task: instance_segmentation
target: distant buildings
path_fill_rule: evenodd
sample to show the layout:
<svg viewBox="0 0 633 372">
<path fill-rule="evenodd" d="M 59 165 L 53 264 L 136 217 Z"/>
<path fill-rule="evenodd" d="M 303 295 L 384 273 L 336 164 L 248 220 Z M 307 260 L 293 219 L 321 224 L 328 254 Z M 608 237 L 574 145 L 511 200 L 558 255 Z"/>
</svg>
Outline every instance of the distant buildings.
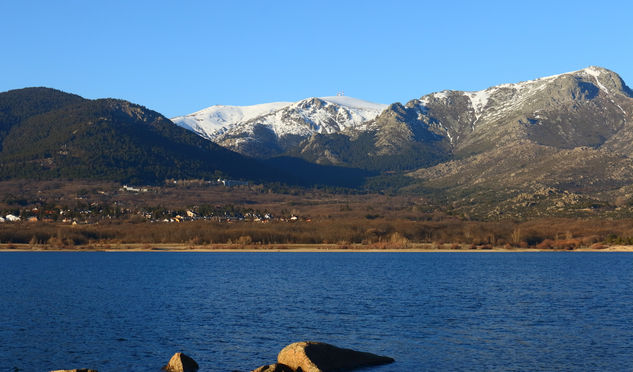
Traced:
<svg viewBox="0 0 633 372">
<path fill-rule="evenodd" d="M 123 191 L 134 192 L 138 193 L 139 192 L 146 192 L 149 190 L 146 188 L 137 188 L 125 185 L 123 185 L 120 190 Z"/>
<path fill-rule="evenodd" d="M 221 184 L 225 186 L 225 187 L 240 186 L 248 185 L 248 182 L 244 181 L 233 180 L 227 179 L 218 178 L 217 181 L 218 184 Z"/>
</svg>

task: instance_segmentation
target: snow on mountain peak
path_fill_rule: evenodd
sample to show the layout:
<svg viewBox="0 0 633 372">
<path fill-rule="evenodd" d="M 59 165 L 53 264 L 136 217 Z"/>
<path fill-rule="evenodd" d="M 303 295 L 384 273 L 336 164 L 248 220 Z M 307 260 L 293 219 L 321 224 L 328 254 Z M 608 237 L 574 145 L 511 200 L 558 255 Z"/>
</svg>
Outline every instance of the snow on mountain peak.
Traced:
<svg viewBox="0 0 633 372">
<path fill-rule="evenodd" d="M 381 112 L 389 106 L 385 104 L 380 104 L 366 101 L 359 99 L 347 96 L 329 96 L 327 97 L 319 97 L 324 101 L 339 105 L 344 106 L 351 108 L 364 110 L 371 111 L 377 111 Z"/>
<path fill-rule="evenodd" d="M 475 112 L 476 119 L 478 119 L 482 112 L 486 106 L 490 97 L 490 89 L 485 90 L 470 92 L 465 92 L 466 96 L 470 99 L 472 108 Z"/>
<path fill-rule="evenodd" d="M 598 67 L 596 66 L 591 66 L 589 67 L 579 71 L 591 76 L 594 78 L 597 85 L 600 89 L 607 93 L 610 93 L 609 89 L 602 84 L 599 78 L 606 70 Z"/>
<path fill-rule="evenodd" d="M 174 123 L 185 128 L 193 131 L 204 137 L 208 138 L 215 133 L 227 131 L 228 127 L 237 123 L 245 122 L 255 118 L 281 109 L 292 104 L 292 102 L 274 102 L 272 103 L 261 104 L 246 106 L 238 106 L 216 105 L 206 108 L 188 115 L 176 117 L 171 119 Z"/>
<path fill-rule="evenodd" d="M 582 70 L 579 71 L 582 71 L 587 72 L 587 73 L 597 77 L 598 76 L 602 74 L 605 70 L 604 69 L 597 66 L 590 66 Z"/>
<path fill-rule="evenodd" d="M 330 96 L 328 97 L 312 97 L 296 102 L 278 102 L 248 106 L 229 106 L 215 105 L 191 114 L 172 118 L 173 122 L 202 136 L 213 140 L 232 133 L 252 133 L 256 125 L 269 128 L 277 137 L 290 134 L 304 136 L 314 133 L 333 133 L 351 127 L 357 126 L 378 116 L 388 105 L 370 102 L 347 96 Z"/>
<path fill-rule="evenodd" d="M 614 94 L 618 90 L 617 75 L 609 70 L 596 66 L 591 66 L 581 70 L 548 76 L 516 83 L 508 83 L 490 87 L 486 89 L 477 91 L 459 91 L 447 90 L 431 93 L 420 98 L 415 102 L 421 115 L 428 113 L 430 107 L 439 104 L 443 106 L 451 105 L 455 102 L 459 102 L 459 97 L 465 97 L 469 99 L 474 118 L 471 124 L 473 131 L 477 123 L 484 121 L 490 122 L 504 117 L 505 113 L 516 111 L 520 107 L 531 104 L 542 92 L 550 87 L 557 89 L 552 83 L 558 79 L 571 77 L 591 83 L 609 96 Z M 611 98 L 611 102 L 618 106 L 622 112 L 626 114 L 625 110 Z"/>
</svg>

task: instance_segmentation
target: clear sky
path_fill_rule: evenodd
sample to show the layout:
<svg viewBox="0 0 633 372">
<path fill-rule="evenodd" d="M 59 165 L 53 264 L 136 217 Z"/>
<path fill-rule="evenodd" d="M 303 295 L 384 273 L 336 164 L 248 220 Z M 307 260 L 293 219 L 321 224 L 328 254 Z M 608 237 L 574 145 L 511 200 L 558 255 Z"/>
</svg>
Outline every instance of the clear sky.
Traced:
<svg viewBox="0 0 633 372">
<path fill-rule="evenodd" d="M 56 1 L 0 0 L 0 91 L 33 86 L 47 86 L 78 94 L 87 98 L 115 97 L 138 103 L 171 117 L 190 113 L 215 104 L 246 105 L 277 101 L 294 101 L 309 97 L 334 95 L 342 89 L 347 95 L 379 103 L 404 102 L 438 90 L 480 90 L 496 84 L 522 81 L 598 65 L 616 71 L 631 87 L 633 83 L 633 1 L 598 1 L 396 1 L 328 1 L 206 1 L 62 0 Z"/>
</svg>

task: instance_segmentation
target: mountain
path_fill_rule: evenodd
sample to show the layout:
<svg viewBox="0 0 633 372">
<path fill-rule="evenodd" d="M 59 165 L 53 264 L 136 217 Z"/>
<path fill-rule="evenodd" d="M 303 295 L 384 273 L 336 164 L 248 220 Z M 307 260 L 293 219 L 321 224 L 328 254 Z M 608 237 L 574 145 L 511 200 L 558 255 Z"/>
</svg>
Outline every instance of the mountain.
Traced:
<svg viewBox="0 0 633 372">
<path fill-rule="evenodd" d="M 430 94 L 403 104 L 394 103 L 369 122 L 334 133 L 314 134 L 288 153 L 318 164 L 354 167 L 383 172 L 380 185 L 396 185 L 400 192 L 422 195 L 450 206 L 455 213 L 488 218 L 510 215 L 520 217 L 572 213 L 594 213 L 599 210 L 628 210 L 633 203 L 633 92 L 615 72 L 599 67 L 593 66 L 580 70 L 518 83 L 504 84 L 475 92 L 453 91 L 447 90 Z M 388 174 L 406 175 L 407 181 Z"/>
<path fill-rule="evenodd" d="M 423 166 L 433 165 L 450 159 L 450 145 L 445 136 L 438 132 L 433 128 L 419 123 L 418 113 L 398 103 L 391 105 L 373 120 L 366 123 L 362 126 L 351 128 L 332 134 L 315 134 L 301 143 L 296 148 L 289 150 L 289 154 L 320 164 L 355 167 L 376 171 L 398 171 L 414 169 Z"/>
<path fill-rule="evenodd" d="M 158 182 L 167 178 L 209 178 L 220 172 L 234 178 L 310 185 L 323 184 L 410 193 L 450 209 L 453 213 L 485 218 L 516 217 L 622 211 L 633 214 L 633 92 L 614 71 L 594 66 L 580 70 L 518 83 L 504 84 L 473 92 L 447 90 L 429 94 L 404 104 L 378 105 L 348 97 L 311 98 L 293 103 L 283 102 L 251 106 L 213 106 L 197 113 L 174 119 L 175 124 L 154 111 L 119 99 L 89 100 L 43 87 L 0 93 L 0 178 L 21 177 L 81 177 Z"/>
<path fill-rule="evenodd" d="M 482 214 L 487 217 L 509 214 L 517 216 L 565 213 L 570 210 L 591 213 L 608 205 L 619 208 L 633 202 L 633 161 L 632 155 L 633 125 L 633 93 L 616 73 L 600 67 L 590 67 L 582 70 L 515 84 L 505 84 L 477 92 L 447 91 L 431 94 L 407 103 L 407 110 L 419 113 L 417 121 L 407 123 L 425 125 L 443 138 L 449 149 L 446 154 L 449 160 L 419 169 L 408 174 L 415 179 L 408 189 L 414 192 L 439 193 L 465 214 Z"/>
<path fill-rule="evenodd" d="M 632 93 L 619 76 L 613 72 L 599 67 L 590 67 L 579 71 L 513 84 L 505 84 L 477 92 L 445 91 L 428 95 L 406 105 L 412 110 L 418 112 L 422 123 L 430 126 L 449 140 L 453 154 L 459 158 L 475 154 L 522 139 L 546 146 L 569 149 L 581 146 L 600 147 L 610 139 L 617 141 L 616 133 L 625 128 L 633 110 Z"/>
<path fill-rule="evenodd" d="M 79 96 L 48 88 L 26 88 L 3 93 L 0 93 L 0 151 L 2 148 L 2 142 L 9 131 L 13 126 L 30 117 L 72 104 L 81 102 L 84 99 Z"/>
<path fill-rule="evenodd" d="M 175 125 L 165 117 L 149 109 L 123 100 L 111 99 L 90 100 L 49 88 L 27 88 L 0 93 L 0 178 L 87 178 L 104 179 L 138 183 L 159 182 L 171 178 L 213 178 L 220 174 L 236 178 L 256 180 L 275 180 L 284 179 L 278 170 L 228 150 Z"/>
<path fill-rule="evenodd" d="M 602 147 L 625 154 L 631 150 L 631 114 L 633 110 L 632 92 L 615 72 L 597 67 L 590 67 L 579 71 L 513 84 L 504 84 L 476 92 L 448 91 L 436 92 L 411 101 L 404 105 L 394 103 L 373 120 L 364 125 L 342 131 L 334 135 L 315 135 L 292 151 L 297 156 L 323 164 L 353 165 L 381 170 L 413 169 L 471 156 L 522 141 L 562 149 L 571 149 L 581 146 Z"/>
<path fill-rule="evenodd" d="M 213 106 L 190 115 L 174 118 L 174 122 L 232 150 L 258 158 L 267 158 L 282 155 L 299 158 L 315 164 L 359 168 L 372 171 L 409 171 L 466 158 L 523 141 L 536 145 L 549 146 L 558 149 L 572 149 L 584 146 L 627 154 L 633 150 L 633 134 L 628 125 L 632 120 L 631 91 L 617 74 L 604 68 L 592 66 L 581 70 L 513 84 L 504 84 L 473 92 L 447 90 L 430 94 L 403 104 L 397 103 L 389 105 L 374 104 L 349 97 L 310 98 L 295 103 L 281 102 L 250 106 Z"/>
<path fill-rule="evenodd" d="M 348 128 L 359 128 L 382 112 L 387 106 L 344 96 L 334 96 L 332 97 L 310 98 L 295 102 L 279 102 L 249 106 L 212 106 L 192 114 L 173 118 L 173 122 L 225 147 L 244 154 L 256 157 L 268 157 L 281 154 L 298 146 L 300 142 L 316 133 L 337 133 Z"/>
</svg>

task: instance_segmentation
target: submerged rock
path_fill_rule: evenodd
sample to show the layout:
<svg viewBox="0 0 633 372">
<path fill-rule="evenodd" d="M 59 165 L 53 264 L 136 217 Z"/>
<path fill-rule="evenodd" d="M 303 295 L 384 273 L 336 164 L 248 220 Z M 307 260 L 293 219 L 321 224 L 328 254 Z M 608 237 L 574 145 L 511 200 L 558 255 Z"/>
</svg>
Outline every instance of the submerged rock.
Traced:
<svg viewBox="0 0 633 372">
<path fill-rule="evenodd" d="M 167 365 L 162 368 L 168 372 L 197 372 L 199 368 L 198 364 L 190 357 L 182 353 L 178 352 L 179 353 L 174 354 Z"/>
<path fill-rule="evenodd" d="M 278 363 L 274 363 L 276 364 L 265 365 L 255 369 L 250 372 L 295 372 L 293 369 L 286 365 Z"/>
<path fill-rule="evenodd" d="M 286 346 L 278 355 L 278 363 L 286 365 L 296 372 L 300 368 L 302 372 L 316 372 L 347 371 L 363 367 L 379 365 L 391 363 L 395 361 L 393 358 L 347 349 L 337 347 L 329 344 L 316 342 L 298 342 Z"/>
</svg>

